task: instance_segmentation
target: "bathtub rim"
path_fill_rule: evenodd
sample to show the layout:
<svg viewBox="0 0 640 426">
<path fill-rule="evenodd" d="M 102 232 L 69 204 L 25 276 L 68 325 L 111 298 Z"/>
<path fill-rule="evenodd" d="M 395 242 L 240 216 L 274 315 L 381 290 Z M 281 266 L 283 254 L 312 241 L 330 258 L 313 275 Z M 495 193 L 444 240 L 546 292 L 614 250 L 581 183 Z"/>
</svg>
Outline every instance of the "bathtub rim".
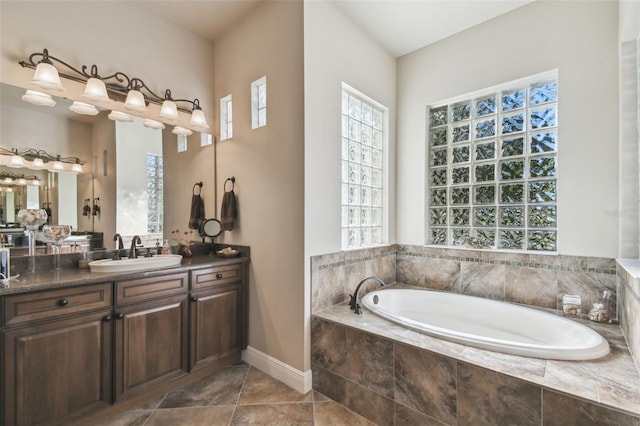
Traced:
<svg viewBox="0 0 640 426">
<path fill-rule="evenodd" d="M 362 304 L 368 312 L 414 331 L 430 336 L 466 346 L 487 350 L 498 353 L 549 360 L 572 361 L 587 361 L 602 358 L 610 353 L 610 346 L 606 339 L 599 333 L 584 325 L 567 318 L 527 306 L 518 304 L 475 296 L 429 289 L 397 287 L 388 287 L 367 293 L 361 300 Z M 551 346 L 526 343 L 508 342 L 506 340 L 489 337 L 480 337 L 462 333 L 436 326 L 422 327 L 419 322 L 408 318 L 397 317 L 378 307 L 374 308 L 371 302 L 374 296 L 386 291 L 415 291 L 449 295 L 454 298 L 464 299 L 469 298 L 476 303 L 491 305 L 496 303 L 508 306 L 516 310 L 524 310 L 531 311 L 536 315 L 542 315 L 560 323 L 565 323 L 580 330 L 580 331 L 596 338 L 597 344 L 592 346 L 578 349 L 572 348 L 554 347 L 552 355 Z"/>
</svg>

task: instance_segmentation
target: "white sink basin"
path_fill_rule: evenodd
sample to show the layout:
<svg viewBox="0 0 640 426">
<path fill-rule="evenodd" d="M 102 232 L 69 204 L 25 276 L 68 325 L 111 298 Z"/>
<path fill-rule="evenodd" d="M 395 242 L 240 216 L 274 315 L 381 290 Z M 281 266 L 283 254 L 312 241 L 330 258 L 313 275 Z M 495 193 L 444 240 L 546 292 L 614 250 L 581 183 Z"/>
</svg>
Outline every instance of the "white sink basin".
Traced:
<svg viewBox="0 0 640 426">
<path fill-rule="evenodd" d="M 120 260 L 105 259 L 89 262 L 89 267 L 92 272 L 127 272 L 176 266 L 180 265 L 182 259 L 181 255 L 169 254 L 171 255 L 158 255 L 151 257 L 140 257 L 133 259 L 124 258 Z"/>
</svg>

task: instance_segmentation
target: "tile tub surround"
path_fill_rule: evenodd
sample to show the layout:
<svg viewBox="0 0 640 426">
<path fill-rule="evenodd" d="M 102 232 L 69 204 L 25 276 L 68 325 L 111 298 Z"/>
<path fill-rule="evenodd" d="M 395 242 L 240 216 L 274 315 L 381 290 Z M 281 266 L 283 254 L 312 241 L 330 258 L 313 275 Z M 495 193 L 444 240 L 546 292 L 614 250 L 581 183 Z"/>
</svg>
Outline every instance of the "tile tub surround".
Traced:
<svg viewBox="0 0 640 426">
<path fill-rule="evenodd" d="M 623 332 L 639 371 L 640 371 L 640 260 L 634 259 L 619 259 L 617 266 L 618 278 L 619 284 L 618 297 L 620 308 L 620 320 Z"/>
<path fill-rule="evenodd" d="M 599 360 L 575 362 L 536 359 L 496 353 L 449 342 L 408 330 L 366 311 L 361 315 L 354 315 L 345 303 L 324 310 L 312 316 L 312 364 L 314 389 L 380 425 L 421 424 L 517 424 L 522 425 L 619 424 L 640 426 L 640 377 L 618 328 L 590 323 L 608 339 L 613 352 Z"/>
<path fill-rule="evenodd" d="M 439 248 L 408 245 L 392 245 L 382 247 L 334 253 L 311 257 L 312 313 L 346 300 L 363 277 L 379 274 L 387 283 L 397 282 L 431 289 L 440 290 L 553 309 L 562 309 L 562 295 L 567 294 L 579 294 L 582 298 L 582 311 L 585 315 L 604 290 L 617 290 L 616 263 L 615 259 L 545 254 L 516 253 L 482 250 Z M 377 287 L 372 282 L 366 290 Z"/>
<path fill-rule="evenodd" d="M 311 272 L 312 304 L 311 311 L 314 312 L 347 300 L 350 294 L 354 292 L 357 285 L 363 278 L 373 275 L 378 275 L 388 284 L 396 282 L 396 246 L 392 245 L 366 249 L 340 252 L 311 257 Z M 379 284 L 372 280 L 368 285 L 363 286 L 363 294 L 372 289 L 378 288 Z"/>
</svg>

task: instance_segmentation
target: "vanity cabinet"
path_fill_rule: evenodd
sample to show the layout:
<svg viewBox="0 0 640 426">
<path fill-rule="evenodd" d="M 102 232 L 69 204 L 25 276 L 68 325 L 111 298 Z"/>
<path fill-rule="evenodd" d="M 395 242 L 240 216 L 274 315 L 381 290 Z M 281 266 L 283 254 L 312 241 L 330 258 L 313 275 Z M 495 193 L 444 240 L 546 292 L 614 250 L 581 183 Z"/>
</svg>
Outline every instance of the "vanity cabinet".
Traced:
<svg viewBox="0 0 640 426">
<path fill-rule="evenodd" d="M 235 352 L 239 352 L 245 347 L 246 325 L 244 305 L 245 295 L 243 284 L 245 270 L 243 265 L 232 265 L 224 267 L 191 271 L 190 324 L 191 335 L 190 344 L 190 360 L 191 370 L 202 368 L 217 360 Z"/>
<path fill-rule="evenodd" d="M 3 381 L 3 420 L 5 425 L 65 424 L 67 420 L 107 406 L 111 403 L 112 369 L 112 284 L 110 283 L 5 296 L 2 300 L 2 342 L 4 358 L 2 363 Z"/>
<path fill-rule="evenodd" d="M 188 370 L 188 272 L 157 277 L 122 281 L 115 282 L 115 336 L 114 340 L 115 358 L 115 389 L 114 396 L 116 401 L 138 394 L 187 374 Z"/>
<path fill-rule="evenodd" d="M 116 276 L 106 282 L 0 295 L 0 426 L 94 424 L 127 409 L 132 409 L 150 398 L 199 379 L 241 360 L 241 350 L 246 348 L 248 259 L 241 259 L 235 262 L 212 266 L 208 263 L 199 268 L 157 272 L 135 276 L 140 278 L 120 279 Z"/>
</svg>

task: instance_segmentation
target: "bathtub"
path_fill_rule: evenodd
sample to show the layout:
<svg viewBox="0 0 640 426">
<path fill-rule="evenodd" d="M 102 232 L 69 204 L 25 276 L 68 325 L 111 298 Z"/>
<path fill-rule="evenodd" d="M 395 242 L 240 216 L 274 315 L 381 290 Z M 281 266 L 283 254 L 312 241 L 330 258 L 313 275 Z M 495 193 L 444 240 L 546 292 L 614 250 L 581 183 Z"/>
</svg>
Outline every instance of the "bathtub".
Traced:
<svg viewBox="0 0 640 426">
<path fill-rule="evenodd" d="M 421 333 L 469 346 L 509 354 L 547 359 L 564 360 L 585 360 L 598 358 L 609 354 L 609 345 L 601 335 L 578 322 L 527 307 L 476 297 L 436 291 L 407 289 L 384 289 L 368 293 L 362 299 L 362 305 L 368 310 L 384 318 Z"/>
</svg>

